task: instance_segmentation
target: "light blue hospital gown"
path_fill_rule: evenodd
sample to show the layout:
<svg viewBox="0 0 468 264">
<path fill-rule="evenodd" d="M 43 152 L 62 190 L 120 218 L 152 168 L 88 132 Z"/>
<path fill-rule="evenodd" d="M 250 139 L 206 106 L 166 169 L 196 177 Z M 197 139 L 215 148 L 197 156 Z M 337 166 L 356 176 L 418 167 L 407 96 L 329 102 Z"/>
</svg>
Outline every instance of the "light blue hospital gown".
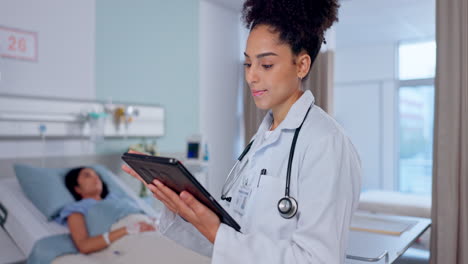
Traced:
<svg viewBox="0 0 468 264">
<path fill-rule="evenodd" d="M 62 225 L 66 226 L 67 224 L 67 217 L 74 213 L 80 213 L 84 216 L 86 216 L 89 209 L 96 205 L 99 201 L 91 198 L 86 198 L 88 199 L 83 199 L 67 205 L 61 210 L 59 214 L 54 220 L 56 222 Z M 117 196 L 110 193 L 103 199 L 106 200 L 118 200 Z"/>
</svg>

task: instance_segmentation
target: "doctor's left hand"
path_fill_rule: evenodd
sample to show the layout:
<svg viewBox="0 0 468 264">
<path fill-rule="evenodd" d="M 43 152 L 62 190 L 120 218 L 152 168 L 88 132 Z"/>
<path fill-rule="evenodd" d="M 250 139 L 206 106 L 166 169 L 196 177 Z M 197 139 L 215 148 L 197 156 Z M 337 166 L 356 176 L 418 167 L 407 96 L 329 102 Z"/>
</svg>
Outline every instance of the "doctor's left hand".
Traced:
<svg viewBox="0 0 468 264">
<path fill-rule="evenodd" d="M 148 187 L 153 193 L 156 198 L 165 204 L 168 209 L 177 214 L 189 222 L 203 235 L 212 243 L 214 243 L 218 229 L 220 225 L 220 220 L 217 215 L 188 192 L 184 191 L 178 195 L 169 188 L 157 180 L 153 180 L 153 184 L 148 184 Z"/>
</svg>

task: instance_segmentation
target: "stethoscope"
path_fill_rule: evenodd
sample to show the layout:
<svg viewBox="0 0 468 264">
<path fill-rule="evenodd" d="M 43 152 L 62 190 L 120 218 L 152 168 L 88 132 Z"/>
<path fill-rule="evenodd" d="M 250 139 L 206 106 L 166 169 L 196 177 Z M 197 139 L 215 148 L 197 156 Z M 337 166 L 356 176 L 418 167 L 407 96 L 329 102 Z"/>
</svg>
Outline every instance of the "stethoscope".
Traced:
<svg viewBox="0 0 468 264">
<path fill-rule="evenodd" d="M 294 198 L 289 195 L 290 190 L 290 186 L 291 170 L 294 153 L 298 135 L 307 116 L 312 106 L 308 110 L 301 124 L 295 131 L 290 150 L 287 171 L 286 183 L 285 192 L 285 196 L 278 201 L 278 210 L 280 215 L 284 218 L 289 219 L 295 216 L 298 210 L 298 202 Z M 234 184 L 238 179 L 241 174 L 240 171 L 232 182 L 230 180 L 233 172 L 237 167 L 244 157 L 248 152 L 255 140 L 252 140 L 246 147 L 239 157 L 229 173 L 223 186 L 222 191 L 221 199 L 230 202 L 233 197 L 226 197 L 227 193 L 231 190 Z"/>
</svg>

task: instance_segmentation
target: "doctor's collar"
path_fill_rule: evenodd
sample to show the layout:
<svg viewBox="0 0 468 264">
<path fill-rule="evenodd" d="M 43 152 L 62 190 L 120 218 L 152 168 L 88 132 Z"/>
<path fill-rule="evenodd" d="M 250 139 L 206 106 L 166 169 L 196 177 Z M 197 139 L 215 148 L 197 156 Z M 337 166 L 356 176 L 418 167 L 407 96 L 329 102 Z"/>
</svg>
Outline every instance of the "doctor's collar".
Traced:
<svg viewBox="0 0 468 264">
<path fill-rule="evenodd" d="M 295 129 L 300 126 L 309 107 L 314 104 L 315 100 L 314 96 L 310 90 L 306 90 L 298 100 L 292 105 L 287 114 L 286 117 L 276 129 Z M 273 121 L 273 114 L 271 110 L 269 110 L 263 121 L 261 125 L 261 129 L 259 130 L 265 131 L 269 129 Z"/>
</svg>

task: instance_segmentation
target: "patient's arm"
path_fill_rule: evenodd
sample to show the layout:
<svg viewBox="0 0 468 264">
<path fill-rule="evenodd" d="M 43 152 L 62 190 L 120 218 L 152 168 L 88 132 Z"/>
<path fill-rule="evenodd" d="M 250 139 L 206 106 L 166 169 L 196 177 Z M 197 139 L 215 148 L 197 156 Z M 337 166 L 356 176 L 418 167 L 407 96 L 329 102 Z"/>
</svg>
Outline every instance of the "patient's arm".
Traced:
<svg viewBox="0 0 468 264">
<path fill-rule="evenodd" d="M 90 237 L 87 230 L 84 216 L 80 213 L 74 213 L 69 216 L 67 220 L 68 224 L 71 234 L 72 239 L 80 253 L 87 254 L 95 252 L 105 248 L 108 246 L 102 235 Z M 109 232 L 109 239 L 111 243 L 119 239 L 128 234 L 126 226 Z M 140 228 L 139 232 L 151 231 L 155 230 L 153 226 L 144 222 L 139 222 Z"/>
</svg>

